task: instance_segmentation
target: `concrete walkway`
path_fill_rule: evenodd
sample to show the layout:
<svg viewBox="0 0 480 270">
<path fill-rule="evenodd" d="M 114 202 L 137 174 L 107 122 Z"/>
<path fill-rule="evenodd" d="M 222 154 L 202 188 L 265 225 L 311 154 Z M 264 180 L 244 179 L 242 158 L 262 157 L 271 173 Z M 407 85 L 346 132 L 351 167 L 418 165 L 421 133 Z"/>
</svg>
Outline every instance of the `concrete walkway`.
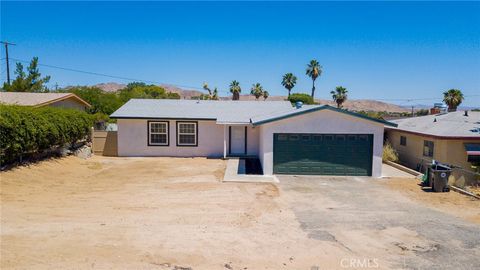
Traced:
<svg viewBox="0 0 480 270">
<path fill-rule="evenodd" d="M 227 165 L 225 172 L 223 182 L 251 182 L 256 183 L 254 182 L 267 183 L 279 183 L 278 179 L 274 176 L 260 175 L 246 175 L 245 160 L 237 158 L 232 158 L 228 160 Z"/>
<path fill-rule="evenodd" d="M 416 178 L 416 176 L 401 170 L 387 164 L 383 163 L 382 164 L 382 178 L 394 178 L 392 177 L 399 178 Z"/>
</svg>

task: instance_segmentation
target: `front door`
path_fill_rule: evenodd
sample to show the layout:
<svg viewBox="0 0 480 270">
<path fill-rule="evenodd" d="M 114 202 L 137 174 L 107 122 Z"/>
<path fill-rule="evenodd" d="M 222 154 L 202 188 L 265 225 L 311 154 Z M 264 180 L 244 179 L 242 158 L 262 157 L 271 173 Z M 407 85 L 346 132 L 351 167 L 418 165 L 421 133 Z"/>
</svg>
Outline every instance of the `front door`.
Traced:
<svg viewBox="0 0 480 270">
<path fill-rule="evenodd" d="M 246 137 L 245 131 L 245 127 L 243 126 L 231 126 L 230 129 L 230 155 L 244 155 L 246 154 L 245 149 L 245 135 Z"/>
</svg>

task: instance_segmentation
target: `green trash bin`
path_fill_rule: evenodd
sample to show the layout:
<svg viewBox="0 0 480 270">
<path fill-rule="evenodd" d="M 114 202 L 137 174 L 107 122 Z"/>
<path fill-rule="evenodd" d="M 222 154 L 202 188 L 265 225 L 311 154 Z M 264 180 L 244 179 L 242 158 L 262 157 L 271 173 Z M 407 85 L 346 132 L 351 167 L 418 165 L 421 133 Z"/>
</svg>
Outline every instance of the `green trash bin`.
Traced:
<svg viewBox="0 0 480 270">
<path fill-rule="evenodd" d="M 435 193 L 436 192 L 444 192 L 449 190 L 448 187 L 448 179 L 451 173 L 451 169 L 448 165 L 440 164 L 437 163 L 435 164 L 430 165 L 429 170 L 430 170 L 429 175 L 429 185 Z"/>
</svg>

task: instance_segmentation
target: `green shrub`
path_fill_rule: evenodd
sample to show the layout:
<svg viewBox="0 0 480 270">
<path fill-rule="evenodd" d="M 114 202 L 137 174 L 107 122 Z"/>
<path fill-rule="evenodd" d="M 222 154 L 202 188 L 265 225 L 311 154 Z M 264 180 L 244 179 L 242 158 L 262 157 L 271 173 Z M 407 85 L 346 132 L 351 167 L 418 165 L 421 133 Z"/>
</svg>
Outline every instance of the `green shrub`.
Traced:
<svg viewBox="0 0 480 270">
<path fill-rule="evenodd" d="M 54 147 L 63 145 L 67 143 L 73 143 L 84 138 L 89 134 L 93 121 L 93 116 L 79 110 L 48 107 L 39 108 L 7 105 L 0 105 L 0 163 L 2 164 L 14 162 L 26 154 L 36 153 Z"/>
<path fill-rule="evenodd" d="M 382 161 L 386 161 L 397 162 L 399 158 L 398 159 L 398 154 L 388 141 L 384 143 L 383 150 Z"/>
<path fill-rule="evenodd" d="M 299 101 L 303 102 L 303 104 L 314 104 L 314 100 L 310 95 L 301 93 L 294 93 L 293 95 L 292 93 L 288 99 L 292 104 L 294 104 Z"/>
</svg>

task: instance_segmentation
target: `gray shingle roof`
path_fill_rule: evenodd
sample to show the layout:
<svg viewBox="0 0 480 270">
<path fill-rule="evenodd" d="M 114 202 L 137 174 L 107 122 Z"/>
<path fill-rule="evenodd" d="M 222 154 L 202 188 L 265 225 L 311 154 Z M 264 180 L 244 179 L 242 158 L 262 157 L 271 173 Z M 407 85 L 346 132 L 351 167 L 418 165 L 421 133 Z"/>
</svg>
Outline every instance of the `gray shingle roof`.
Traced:
<svg viewBox="0 0 480 270">
<path fill-rule="evenodd" d="M 331 110 L 387 125 L 391 125 L 396 126 L 393 123 L 377 119 L 370 118 L 359 114 L 339 109 L 326 105 L 305 105 L 301 108 L 297 109 L 291 105 L 289 101 L 235 101 L 185 100 L 151 99 L 132 99 L 125 104 L 111 115 L 112 118 L 173 119 L 194 119 L 215 120 L 220 124 L 243 124 L 248 123 L 257 124 L 261 124 L 278 120 L 310 112 L 326 109 Z"/>
<path fill-rule="evenodd" d="M 397 123 L 399 127 L 391 129 L 396 129 L 411 132 L 442 137 L 478 137 L 480 140 L 480 135 L 479 131 L 480 127 L 480 112 L 469 111 L 468 116 L 464 116 L 464 111 L 458 111 L 456 112 L 450 112 L 445 114 L 431 115 L 409 118 L 394 120 L 392 122 Z"/>
<path fill-rule="evenodd" d="M 279 111 L 294 110 L 289 101 L 235 101 L 185 100 L 151 99 L 132 99 L 125 104 L 111 115 L 112 118 L 156 118 L 197 119 L 206 119 L 215 120 L 219 123 L 249 123 L 252 116 L 270 114 Z"/>
</svg>

